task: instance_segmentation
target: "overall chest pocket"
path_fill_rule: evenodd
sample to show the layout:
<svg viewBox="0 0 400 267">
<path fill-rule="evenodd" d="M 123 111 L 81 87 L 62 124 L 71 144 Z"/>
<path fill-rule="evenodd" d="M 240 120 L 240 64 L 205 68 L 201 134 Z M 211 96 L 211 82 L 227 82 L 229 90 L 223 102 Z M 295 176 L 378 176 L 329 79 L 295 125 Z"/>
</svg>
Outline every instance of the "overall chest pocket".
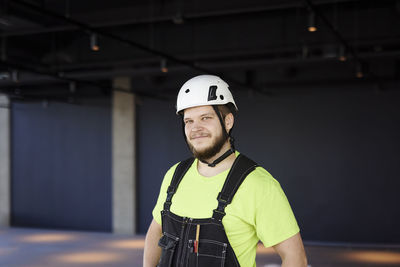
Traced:
<svg viewBox="0 0 400 267">
<path fill-rule="evenodd" d="M 189 240 L 188 245 L 189 249 L 188 262 L 187 266 L 192 267 L 224 267 L 225 263 L 227 247 L 227 243 L 224 243 L 213 240 L 205 239 L 200 239 L 198 246 L 198 253 L 195 253 L 194 248 L 194 240 Z"/>
<path fill-rule="evenodd" d="M 179 238 L 167 233 L 164 233 L 162 237 L 160 239 L 158 243 L 158 245 L 162 248 L 162 252 L 159 263 L 156 267 L 171 267 L 172 265 L 172 260 L 176 250 L 177 244 L 179 240 Z"/>
</svg>

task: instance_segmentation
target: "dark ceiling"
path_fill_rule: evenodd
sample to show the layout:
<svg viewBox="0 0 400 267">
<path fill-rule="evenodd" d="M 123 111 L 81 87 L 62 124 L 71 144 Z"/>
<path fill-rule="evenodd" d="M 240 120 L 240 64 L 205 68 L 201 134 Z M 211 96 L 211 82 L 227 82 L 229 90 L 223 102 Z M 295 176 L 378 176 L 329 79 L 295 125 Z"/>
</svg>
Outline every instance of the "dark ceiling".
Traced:
<svg viewBox="0 0 400 267">
<path fill-rule="evenodd" d="M 371 84 L 384 91 L 400 79 L 400 1 L 307 0 L 303 1 L 283 0 L 223 1 L 197 0 L 185 1 L 181 0 L 167 1 L 162 0 L 142 1 L 115 0 L 111 1 L 93 0 L 32 0 L 28 1 L 0 0 L 0 91 L 18 100 L 88 98 L 108 96 L 112 90 L 112 78 L 119 76 L 128 76 L 132 78 L 133 91 L 140 95 L 167 97 L 176 93 L 176 86 L 189 77 L 201 73 L 219 74 L 237 89 L 258 91 L 267 94 L 274 94 L 295 88 L 306 89 L 332 85 L 338 88 L 345 84 Z M 307 31 L 313 17 L 317 28 L 315 32 Z M 92 50 L 94 44 L 98 44 L 98 51 Z"/>
</svg>

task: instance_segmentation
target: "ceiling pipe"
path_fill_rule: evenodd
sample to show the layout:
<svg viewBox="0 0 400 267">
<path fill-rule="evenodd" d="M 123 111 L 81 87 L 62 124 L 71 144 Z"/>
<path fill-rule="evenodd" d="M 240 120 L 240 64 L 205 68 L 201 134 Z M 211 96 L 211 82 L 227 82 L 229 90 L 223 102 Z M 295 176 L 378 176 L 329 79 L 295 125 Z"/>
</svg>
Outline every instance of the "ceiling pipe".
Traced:
<svg viewBox="0 0 400 267">
<path fill-rule="evenodd" d="M 232 16 L 260 13 L 299 8 L 305 7 L 301 1 L 296 1 L 291 3 L 283 3 L 279 2 L 266 6 L 261 6 L 248 8 L 226 9 L 215 11 L 197 12 L 199 13 L 191 12 L 185 12 L 183 19 L 189 20 L 194 19 L 200 19 L 217 17 Z M 91 24 L 91 28 L 102 28 L 122 26 L 145 24 L 173 21 L 177 14 L 164 15 L 164 16 L 128 19 L 116 21 L 99 22 Z M 1 33 L 0 36 L 15 36 L 37 34 L 56 32 L 79 30 L 79 26 L 70 25 L 68 26 L 46 27 L 46 28 L 6 32 Z M 334 4 L 354 2 L 358 0 L 321 0 L 316 3 L 320 6 Z M 65 17 L 70 18 L 69 12 L 66 12 Z M 18 1 L 10 1 L 11 4 Z"/>
<path fill-rule="evenodd" d="M 321 21 L 323 21 L 328 28 L 333 34 L 340 43 L 340 44 L 344 46 L 346 53 L 352 57 L 353 61 L 356 65 L 365 65 L 368 63 L 366 62 L 360 58 L 358 54 L 354 49 L 343 37 L 336 28 L 337 27 L 334 27 L 323 13 L 319 11 L 315 4 L 310 0 L 304 0 L 307 5 L 309 9 L 313 11 L 317 17 L 319 17 Z M 368 75 L 369 75 L 378 80 L 380 78 L 376 75 L 370 70 L 369 69 Z"/>
<path fill-rule="evenodd" d="M 65 76 L 73 80 L 78 81 L 81 79 L 106 79 L 115 77 L 128 75 L 132 77 L 142 77 L 146 75 L 160 75 L 160 66 L 156 60 L 154 66 L 150 67 L 132 68 L 122 68 L 106 70 L 100 65 L 101 70 L 95 70 L 96 66 L 92 66 L 90 71 L 71 71 L 65 72 Z M 235 61 L 213 63 L 204 61 L 200 64 L 206 67 L 227 70 L 234 70 L 246 68 L 250 69 L 258 67 L 292 66 L 300 62 L 298 58 L 279 58 L 277 59 L 251 59 Z M 45 76 L 29 75 L 25 74 L 21 76 L 19 84 L 24 85 L 47 84 L 54 81 L 54 77 L 50 76 Z M 379 55 L 373 52 L 360 54 L 364 58 L 369 58 L 373 59 L 382 56 L 391 58 L 400 56 L 400 49 L 399 51 L 385 52 Z M 337 59 L 336 58 L 314 57 L 308 57 L 307 59 L 301 60 L 302 63 L 311 64 L 322 62 L 330 62 L 334 63 Z M 181 65 L 168 66 L 168 73 L 183 73 L 188 71 L 188 67 Z M 13 82 L 5 80 L 0 81 L 0 86 L 8 86 L 13 84 Z"/>
<path fill-rule="evenodd" d="M 138 43 L 132 41 L 126 38 L 113 34 L 102 30 L 96 29 L 84 23 L 78 21 L 42 8 L 30 3 L 23 1 L 18 0 L 14 0 L 13 3 L 17 4 L 35 11 L 37 12 L 57 19 L 80 28 L 85 31 L 89 33 L 94 33 L 126 44 L 130 46 L 148 53 L 159 57 L 164 58 L 170 62 L 178 63 L 179 64 L 184 65 L 198 72 L 203 73 L 211 74 L 219 76 L 223 79 L 229 83 L 236 85 L 242 88 L 247 88 L 259 91 L 260 89 L 246 84 L 235 79 L 230 78 L 225 76 L 220 73 L 217 73 L 211 70 L 203 68 L 198 66 L 194 63 L 184 60 L 178 58 L 171 55 L 148 47 Z M 268 91 L 264 93 L 268 96 Z"/>
</svg>

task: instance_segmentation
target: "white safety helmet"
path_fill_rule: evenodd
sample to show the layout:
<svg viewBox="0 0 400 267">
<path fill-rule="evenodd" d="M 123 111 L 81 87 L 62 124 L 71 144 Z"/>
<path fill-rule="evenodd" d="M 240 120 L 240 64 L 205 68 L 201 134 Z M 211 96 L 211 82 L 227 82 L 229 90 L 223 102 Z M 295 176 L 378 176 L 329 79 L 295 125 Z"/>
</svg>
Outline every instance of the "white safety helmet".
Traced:
<svg viewBox="0 0 400 267">
<path fill-rule="evenodd" d="M 211 105 L 224 105 L 232 102 L 236 112 L 238 110 L 231 93 L 229 89 L 229 85 L 219 77 L 214 75 L 199 75 L 187 81 L 181 88 L 178 94 L 176 107 L 177 109 L 176 113 L 178 113 L 185 109 L 198 106 Z"/>
</svg>

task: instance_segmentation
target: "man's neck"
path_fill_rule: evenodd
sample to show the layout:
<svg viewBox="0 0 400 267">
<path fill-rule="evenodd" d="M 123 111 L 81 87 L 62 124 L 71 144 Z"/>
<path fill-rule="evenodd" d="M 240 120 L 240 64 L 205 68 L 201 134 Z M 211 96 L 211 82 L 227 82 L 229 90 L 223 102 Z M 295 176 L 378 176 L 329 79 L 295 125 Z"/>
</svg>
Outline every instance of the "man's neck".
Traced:
<svg viewBox="0 0 400 267">
<path fill-rule="evenodd" d="M 199 160 L 197 165 L 198 171 L 200 174 L 207 177 L 211 177 L 216 175 L 226 170 L 231 168 L 232 165 L 236 158 L 236 157 L 235 153 L 232 153 L 226 158 L 215 166 L 211 167 L 204 163 Z M 222 155 L 228 150 L 230 149 L 230 144 L 227 144 L 223 146 L 223 147 L 215 156 L 207 160 L 207 162 L 211 163 Z"/>
</svg>

